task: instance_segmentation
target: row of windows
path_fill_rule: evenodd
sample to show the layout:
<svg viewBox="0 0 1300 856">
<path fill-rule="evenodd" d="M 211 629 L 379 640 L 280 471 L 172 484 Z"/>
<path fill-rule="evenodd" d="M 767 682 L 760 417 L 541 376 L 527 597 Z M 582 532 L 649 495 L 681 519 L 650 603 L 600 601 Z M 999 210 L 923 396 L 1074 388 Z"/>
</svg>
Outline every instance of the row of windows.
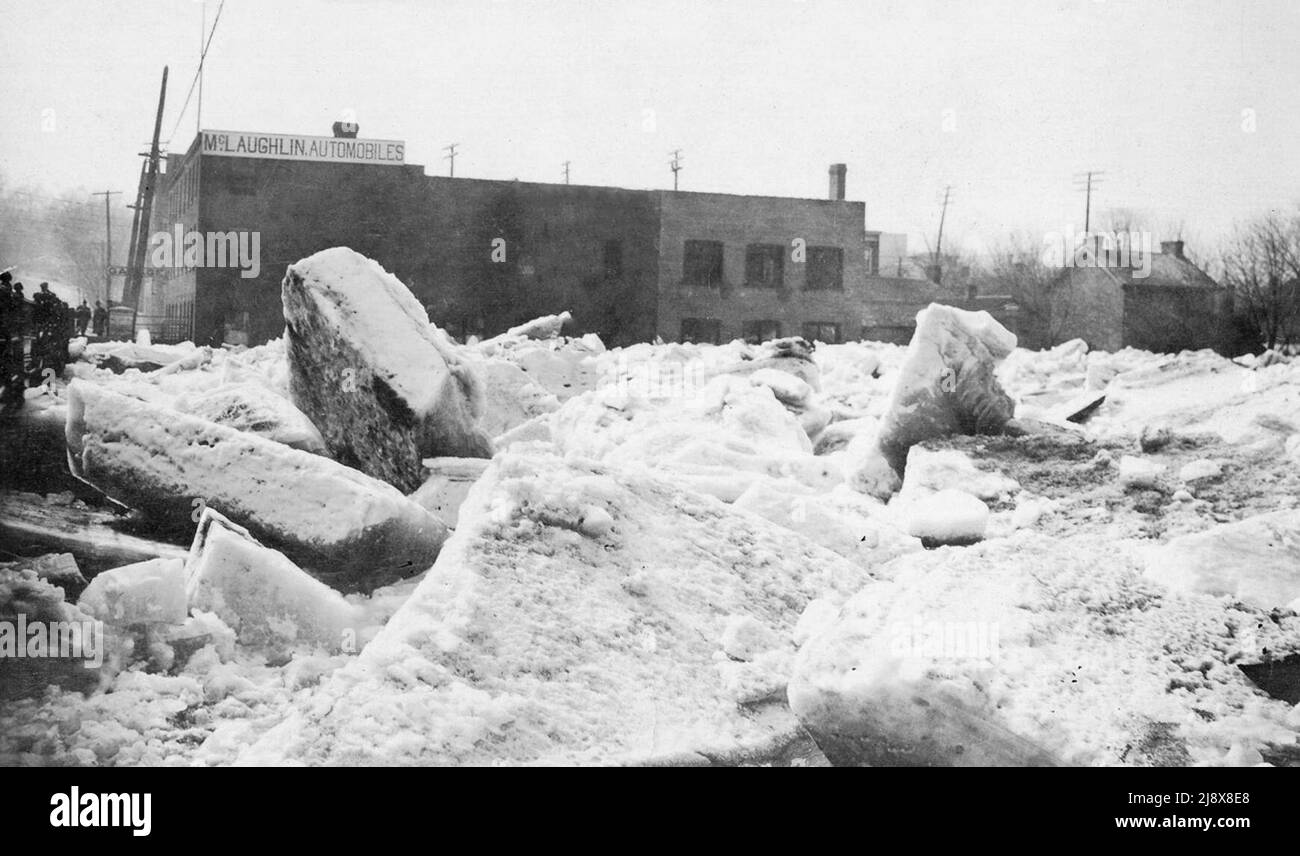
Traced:
<svg viewBox="0 0 1300 856">
<path fill-rule="evenodd" d="M 702 318 L 683 318 L 681 324 L 679 341 L 712 344 L 722 344 L 722 325 L 720 319 Z M 910 341 L 913 331 L 911 326 L 889 326 L 863 325 L 860 330 L 860 340 L 906 344 Z M 742 323 L 742 339 L 755 344 L 783 337 L 784 333 L 782 322 L 774 320 L 751 320 Z M 810 321 L 802 323 L 799 334 L 808 341 L 835 344 L 843 342 L 841 324 L 837 322 Z"/>
<path fill-rule="evenodd" d="M 684 248 L 683 281 L 685 285 L 701 287 L 720 287 L 725 280 L 724 245 L 721 241 L 701 240 L 686 240 Z M 805 290 L 843 290 L 843 251 L 841 247 L 821 246 L 808 246 L 800 250 L 792 250 L 791 259 L 797 262 L 801 259 L 796 253 L 803 253 L 802 259 L 806 267 Z M 787 247 L 780 244 L 751 244 L 746 247 L 744 278 L 746 288 L 784 288 Z"/>
</svg>

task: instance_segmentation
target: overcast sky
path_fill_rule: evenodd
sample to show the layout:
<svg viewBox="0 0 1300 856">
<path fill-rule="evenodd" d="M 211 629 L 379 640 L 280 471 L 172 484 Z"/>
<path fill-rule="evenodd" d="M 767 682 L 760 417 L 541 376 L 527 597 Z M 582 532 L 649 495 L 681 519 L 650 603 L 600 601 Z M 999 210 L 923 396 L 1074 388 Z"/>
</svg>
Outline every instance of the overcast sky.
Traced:
<svg viewBox="0 0 1300 856">
<path fill-rule="evenodd" d="M 497 0 L 227 0 L 208 57 L 202 104 L 204 128 L 328 135 L 333 119 L 354 110 L 363 137 L 406 140 L 408 161 L 444 174 L 441 146 L 458 141 L 457 176 L 560 182 L 563 161 L 571 160 L 573 182 L 639 188 L 670 188 L 669 150 L 684 150 L 683 190 L 822 197 L 830 162 L 847 162 L 849 197 L 867 202 L 867 227 L 911 234 L 914 250 L 935 229 L 943 186 L 954 187 L 947 235 L 970 250 L 996 243 L 1010 231 L 1082 230 L 1083 202 L 1072 177 L 1085 169 L 1105 171 L 1093 208 L 1139 208 L 1154 225 L 1186 224 L 1189 239 L 1210 241 L 1238 219 L 1300 202 L 1300 4 L 1291 0 L 951 2 L 832 0 L 615 0 L 608 2 Z M 47 192 L 113 189 L 135 196 L 140 151 L 150 136 L 162 65 L 172 69 L 162 136 L 181 151 L 194 139 L 197 95 L 179 115 L 197 65 L 202 15 L 212 24 L 219 0 L 0 0 L 0 97 L 7 123 L 0 140 L 0 169 L 9 184 L 35 184 Z"/>
</svg>

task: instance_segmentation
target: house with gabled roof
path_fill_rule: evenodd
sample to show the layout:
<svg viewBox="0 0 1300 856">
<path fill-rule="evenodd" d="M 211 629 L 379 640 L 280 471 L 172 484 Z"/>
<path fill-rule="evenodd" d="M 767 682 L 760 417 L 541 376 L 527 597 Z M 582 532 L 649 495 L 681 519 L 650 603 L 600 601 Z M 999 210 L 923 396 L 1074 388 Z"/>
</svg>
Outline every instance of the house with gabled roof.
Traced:
<svg viewBox="0 0 1300 856">
<path fill-rule="evenodd" d="M 1207 348 L 1225 351 L 1233 347 L 1236 334 L 1231 293 L 1185 256 L 1183 240 L 1160 242 L 1160 252 L 1149 252 L 1143 260 L 1123 265 L 1106 264 L 1102 252 L 1092 256 L 1092 263 L 1065 266 L 1048 287 L 1051 336 L 1059 341 L 1081 337 L 1094 350 L 1115 351 L 1128 346 L 1162 353 Z"/>
</svg>

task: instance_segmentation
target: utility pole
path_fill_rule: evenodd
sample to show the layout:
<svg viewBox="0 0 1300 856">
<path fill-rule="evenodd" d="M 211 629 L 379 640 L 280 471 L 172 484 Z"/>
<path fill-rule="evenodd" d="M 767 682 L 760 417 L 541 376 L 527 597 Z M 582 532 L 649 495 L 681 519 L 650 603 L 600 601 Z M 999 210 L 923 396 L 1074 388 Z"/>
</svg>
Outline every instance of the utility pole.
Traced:
<svg viewBox="0 0 1300 856">
<path fill-rule="evenodd" d="M 139 228 L 132 227 L 136 237 L 136 244 L 132 255 L 134 262 L 128 273 L 123 293 L 123 302 L 133 310 L 138 310 L 142 288 L 152 206 L 159 173 L 161 123 L 165 104 L 168 70 L 165 66 L 163 71 L 154 130 L 146 170 L 141 173 L 144 180 L 139 193 L 139 207 L 134 214 L 138 219 Z"/>
<path fill-rule="evenodd" d="M 1091 197 L 1093 187 L 1101 183 L 1100 177 L 1105 174 L 1100 171 L 1089 171 L 1074 175 L 1076 189 L 1085 192 L 1085 236 L 1090 232 L 1090 219 Z"/>
<path fill-rule="evenodd" d="M 672 159 L 670 162 L 670 167 L 673 173 L 674 191 L 678 191 L 678 174 L 683 167 L 681 162 L 682 158 L 682 152 L 679 148 L 670 152 Z"/>
<path fill-rule="evenodd" d="M 942 202 L 941 215 L 937 236 L 934 254 L 933 266 L 937 284 L 942 284 L 941 244 L 946 217 L 946 212 L 951 200 L 952 185 L 946 185 Z"/>
<path fill-rule="evenodd" d="M 563 168 L 564 182 L 566 185 L 570 184 L 570 170 L 571 162 L 566 160 L 563 164 Z"/>
<path fill-rule="evenodd" d="M 454 177 L 454 163 L 457 152 L 456 150 L 460 143 L 453 143 L 443 148 L 443 150 L 449 153 L 443 158 L 449 161 L 449 177 Z"/>
<path fill-rule="evenodd" d="M 196 117 L 196 137 L 201 131 L 201 118 L 203 94 L 203 77 L 204 59 L 206 51 L 206 0 L 202 0 L 200 39 L 199 43 L 200 51 L 198 74 Z"/>
<path fill-rule="evenodd" d="M 110 201 L 111 195 L 120 195 L 120 191 L 107 191 L 95 192 L 91 196 L 99 195 L 104 197 L 106 237 L 105 252 L 105 293 L 104 298 L 106 302 L 111 298 L 111 251 L 112 247 L 111 234 L 112 229 Z"/>
</svg>

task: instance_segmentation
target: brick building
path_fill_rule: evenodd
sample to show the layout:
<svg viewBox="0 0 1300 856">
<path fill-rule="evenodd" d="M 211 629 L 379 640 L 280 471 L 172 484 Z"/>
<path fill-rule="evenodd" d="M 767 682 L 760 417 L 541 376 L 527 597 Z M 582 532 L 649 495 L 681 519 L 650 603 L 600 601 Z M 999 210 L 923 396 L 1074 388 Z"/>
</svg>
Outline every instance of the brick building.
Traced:
<svg viewBox="0 0 1300 856">
<path fill-rule="evenodd" d="M 835 342 L 885 332 L 892 337 L 909 336 L 916 312 L 932 297 L 932 285 L 922 280 L 880 276 L 882 233 L 864 231 L 865 204 L 846 200 L 844 165 L 832 165 L 827 199 L 797 199 L 427 176 L 421 167 L 404 163 L 404 145 L 394 141 L 203 131 L 184 155 L 170 156 L 154 210 L 152 233 L 173 232 L 220 244 L 232 235 L 257 233 L 260 253 L 255 268 L 213 263 L 157 271 L 143 297 L 142 315 L 164 318 L 162 339 L 208 341 L 217 331 L 227 342 L 256 344 L 279 335 L 283 327 L 278 286 L 287 265 L 318 250 L 342 244 L 375 259 L 410 287 L 435 322 L 457 337 L 490 336 L 537 315 L 571 310 L 574 333 L 596 331 L 611 347 L 651 339 L 716 341 L 794 335 Z M 885 236 L 885 254 L 898 243 Z"/>
<path fill-rule="evenodd" d="M 1232 294 L 1185 257 L 1183 241 L 1164 241 L 1159 252 L 1150 254 L 1150 270 L 1144 271 L 1133 266 L 1096 265 L 1065 267 L 1048 287 L 1051 338 L 1060 341 L 1081 337 L 1094 349 L 1113 352 L 1126 346 L 1159 352 L 1175 352 L 1186 349 L 1213 348 L 1227 353 L 1235 349 L 1237 330 L 1234 320 Z"/>
</svg>

